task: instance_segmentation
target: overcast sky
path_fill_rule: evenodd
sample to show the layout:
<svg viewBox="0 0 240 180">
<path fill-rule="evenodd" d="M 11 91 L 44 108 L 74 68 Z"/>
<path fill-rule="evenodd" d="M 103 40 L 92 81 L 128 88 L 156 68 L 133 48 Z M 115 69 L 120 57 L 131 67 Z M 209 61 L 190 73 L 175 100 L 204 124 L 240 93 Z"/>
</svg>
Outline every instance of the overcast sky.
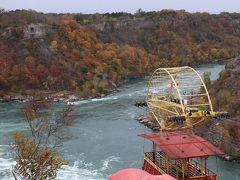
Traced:
<svg viewBox="0 0 240 180">
<path fill-rule="evenodd" d="M 68 12 L 75 13 L 91 13 L 120 12 L 127 12 L 134 13 L 140 8 L 145 11 L 158 11 L 164 9 L 184 9 L 189 12 L 202 12 L 219 13 L 224 11 L 227 12 L 240 12 L 240 0 L 0 0 L 0 7 L 8 10 L 23 9 L 32 9 L 37 11 L 46 12 L 64 13 Z"/>
</svg>

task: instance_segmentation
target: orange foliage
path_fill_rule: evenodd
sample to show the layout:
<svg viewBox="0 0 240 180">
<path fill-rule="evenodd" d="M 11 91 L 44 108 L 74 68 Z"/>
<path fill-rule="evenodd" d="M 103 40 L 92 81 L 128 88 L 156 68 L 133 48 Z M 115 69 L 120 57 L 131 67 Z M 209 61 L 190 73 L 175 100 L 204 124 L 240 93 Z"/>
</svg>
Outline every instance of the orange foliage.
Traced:
<svg viewBox="0 0 240 180">
<path fill-rule="evenodd" d="M 87 72 L 87 77 L 89 80 L 93 79 L 94 75 L 92 72 Z"/>
<path fill-rule="evenodd" d="M 187 42 L 193 42 L 193 39 L 189 33 L 187 33 L 184 38 Z"/>
<path fill-rule="evenodd" d="M 89 23 L 102 22 L 111 23 L 111 16 L 119 20 L 128 16 L 130 18 L 140 18 L 133 15 L 110 15 L 110 18 L 104 15 L 99 16 L 97 19 L 95 15 L 80 16 L 82 15 L 57 15 L 55 21 L 52 15 L 46 15 L 52 17 L 53 24 L 57 26 L 56 30 L 53 28 L 40 46 L 38 40 L 27 41 L 23 44 L 19 37 L 17 42 L 15 37 L 0 41 L 1 54 L 0 61 L 0 75 L 4 81 L 4 85 L 7 90 L 17 89 L 13 87 L 20 87 L 24 89 L 36 88 L 40 89 L 57 90 L 83 90 L 86 96 L 93 95 L 97 95 L 101 92 L 107 93 L 113 83 L 117 85 L 131 78 L 136 78 L 148 75 L 156 68 L 166 66 L 192 65 L 195 63 L 204 63 L 211 60 L 225 58 L 239 54 L 240 39 L 235 33 L 239 31 L 233 24 L 205 13 L 191 14 L 184 11 L 162 10 L 164 11 L 151 13 L 145 12 L 137 15 L 142 19 L 151 17 L 153 21 L 153 25 L 149 24 L 149 28 L 139 28 L 132 25 L 119 27 L 119 31 L 113 31 L 106 26 L 106 30 L 100 32 L 96 29 L 97 36 L 86 24 L 83 28 L 77 21 Z M 50 47 L 52 51 L 45 51 L 43 45 Z M 104 42 L 112 42 L 113 40 L 125 45 L 120 45 L 116 43 L 101 43 Z M 75 18 L 81 16 L 80 20 L 75 21 Z M 99 41 L 96 37 L 102 38 Z"/>
<path fill-rule="evenodd" d="M 83 46 L 87 48 L 91 48 L 91 44 L 87 41 L 84 41 L 83 44 Z"/>
</svg>

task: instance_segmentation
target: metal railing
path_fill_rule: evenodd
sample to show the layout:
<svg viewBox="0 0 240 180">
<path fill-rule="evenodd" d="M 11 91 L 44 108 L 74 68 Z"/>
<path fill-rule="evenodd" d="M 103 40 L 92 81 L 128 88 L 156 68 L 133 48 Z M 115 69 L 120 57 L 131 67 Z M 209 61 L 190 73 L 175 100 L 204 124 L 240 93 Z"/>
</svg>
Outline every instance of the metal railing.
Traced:
<svg viewBox="0 0 240 180">
<path fill-rule="evenodd" d="M 217 179 L 217 175 L 212 171 L 204 166 L 200 166 L 202 165 L 196 161 L 192 159 L 190 161 L 186 161 L 186 165 L 184 166 L 182 160 L 171 160 L 164 152 L 160 151 L 155 151 L 157 152 L 145 152 L 144 157 L 144 161 L 146 161 L 147 162 L 143 164 L 143 169 L 150 173 L 152 173 L 153 172 L 149 170 L 152 168 L 160 174 L 168 174 L 178 179 L 191 179 L 191 180 L 195 179 L 195 178 L 199 180 L 204 179 L 215 180 Z M 144 167 L 144 165 L 147 166 L 149 167 Z"/>
</svg>

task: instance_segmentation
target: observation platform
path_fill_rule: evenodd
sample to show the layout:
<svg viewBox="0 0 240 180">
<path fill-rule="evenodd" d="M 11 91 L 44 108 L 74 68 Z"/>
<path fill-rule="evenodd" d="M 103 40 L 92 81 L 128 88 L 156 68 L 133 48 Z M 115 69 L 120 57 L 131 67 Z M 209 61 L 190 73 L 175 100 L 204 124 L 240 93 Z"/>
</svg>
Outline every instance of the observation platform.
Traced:
<svg viewBox="0 0 240 180">
<path fill-rule="evenodd" d="M 182 180 L 217 180 L 218 175 L 209 169 L 207 165 L 206 161 L 209 156 L 221 156 L 225 154 L 209 142 L 202 138 L 198 136 L 181 132 L 170 132 L 161 134 L 161 137 L 159 133 L 143 134 L 138 136 L 146 138 L 153 142 L 153 152 L 144 152 L 144 161 L 142 169 L 149 173 L 153 175 L 159 175 L 168 174 L 177 179 Z"/>
</svg>

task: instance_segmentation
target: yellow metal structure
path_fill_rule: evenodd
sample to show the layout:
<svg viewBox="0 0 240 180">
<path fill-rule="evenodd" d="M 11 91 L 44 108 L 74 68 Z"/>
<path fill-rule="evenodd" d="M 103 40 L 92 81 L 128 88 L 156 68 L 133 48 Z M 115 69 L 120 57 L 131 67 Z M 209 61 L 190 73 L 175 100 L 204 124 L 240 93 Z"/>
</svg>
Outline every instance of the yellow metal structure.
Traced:
<svg viewBox="0 0 240 180">
<path fill-rule="evenodd" d="M 217 115 L 213 111 L 212 103 L 207 89 L 205 84 L 203 80 L 197 71 L 190 67 L 184 66 L 185 67 L 164 68 L 160 68 L 156 70 L 152 75 L 149 81 L 147 94 L 146 101 L 149 108 L 153 116 L 159 124 L 162 130 L 182 130 L 186 129 L 191 128 L 195 125 L 203 121 L 208 117 L 212 117 Z"/>
</svg>

